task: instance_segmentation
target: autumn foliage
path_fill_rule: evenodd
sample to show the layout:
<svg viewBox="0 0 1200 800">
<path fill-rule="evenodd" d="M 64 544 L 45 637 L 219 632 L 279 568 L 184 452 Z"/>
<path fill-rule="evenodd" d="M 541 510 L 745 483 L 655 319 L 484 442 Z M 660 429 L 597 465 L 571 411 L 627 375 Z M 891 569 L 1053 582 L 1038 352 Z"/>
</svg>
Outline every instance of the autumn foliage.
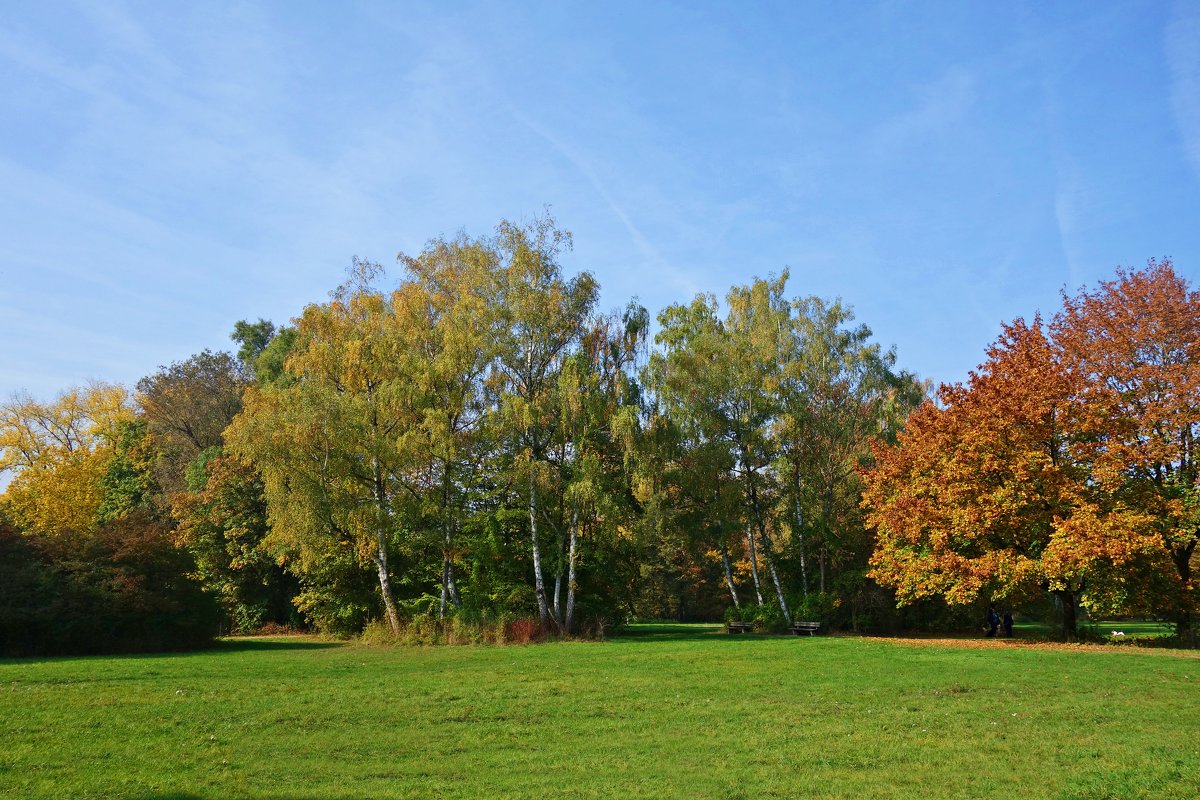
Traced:
<svg viewBox="0 0 1200 800">
<path fill-rule="evenodd" d="M 1114 612 L 1144 604 L 1145 576 L 1171 570 L 1172 596 L 1159 603 L 1177 619 L 1181 633 L 1188 631 L 1194 597 L 1189 563 L 1197 541 L 1197 482 L 1191 450 L 1200 418 L 1200 299 L 1166 262 L 1151 262 L 1144 271 L 1118 273 L 1117 279 L 1063 299 L 1063 308 L 1048 325 L 1039 317 L 1007 324 L 982 365 L 962 384 L 946 385 L 910 418 L 896 445 L 876 447 L 877 465 L 867 473 L 863 503 L 878 534 L 872 574 L 879 583 L 894 588 L 901 603 L 938 595 L 953 603 L 1007 602 L 1049 589 L 1063 605 L 1065 634 L 1074 634 L 1076 604 Z"/>
<path fill-rule="evenodd" d="M 1200 296 L 1164 261 L 1065 296 L 1057 313 L 1009 322 L 965 383 L 941 386 L 934 398 L 841 302 L 790 295 L 787 272 L 663 309 L 652 337 L 649 311 L 634 302 L 608 314 L 598 310 L 599 286 L 588 272 L 568 276 L 559 262 L 572 240 L 549 215 L 527 224 L 501 223 L 492 236 L 432 240 L 417 256 L 402 256 L 403 276 L 392 286 L 381 266 L 355 258 L 345 283 L 282 328 L 264 320 L 236 325 L 237 356 L 207 350 L 146 376 L 133 394 L 105 383 L 66 392 L 50 403 L 16 396 L 0 411 L 0 653 L 71 652 L 192 646 L 222 631 L 250 631 L 264 625 L 308 625 L 340 635 L 376 630 L 403 641 L 523 641 L 599 631 L 632 617 L 753 621 L 763 630 L 786 631 L 794 621 L 821 621 L 823 630 L 887 631 L 907 627 L 959 629 L 990 602 L 1019 612 L 1053 595 L 1071 637 L 1078 609 L 1170 617 L 1189 636 L 1196 602 L 1192 563 L 1200 533 L 1200 498 L 1193 452 L 1200 419 Z"/>
</svg>

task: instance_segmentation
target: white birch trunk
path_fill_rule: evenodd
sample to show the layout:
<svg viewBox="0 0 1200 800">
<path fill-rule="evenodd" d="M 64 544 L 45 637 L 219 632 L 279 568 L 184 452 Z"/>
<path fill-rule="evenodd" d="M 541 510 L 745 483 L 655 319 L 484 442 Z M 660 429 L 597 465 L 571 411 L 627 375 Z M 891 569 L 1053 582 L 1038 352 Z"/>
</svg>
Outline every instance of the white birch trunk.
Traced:
<svg viewBox="0 0 1200 800">
<path fill-rule="evenodd" d="M 722 542 L 721 549 L 725 578 L 735 608 L 740 608 L 739 598 L 732 577 L 732 573 L 727 546 Z"/>
<path fill-rule="evenodd" d="M 372 465 L 373 469 L 374 491 L 376 506 L 376 550 L 375 559 L 382 598 L 389 624 L 394 635 L 400 636 L 401 630 L 398 612 L 391 586 L 388 571 L 386 544 L 386 536 L 388 527 L 386 507 L 387 495 L 378 461 L 374 460 Z"/>
<path fill-rule="evenodd" d="M 801 510 L 799 499 L 797 498 L 795 503 L 796 525 L 796 535 L 797 545 L 800 562 L 802 583 L 801 585 L 803 596 L 807 596 L 809 589 L 807 566 L 807 558 Z"/>
<path fill-rule="evenodd" d="M 769 554 L 764 553 L 772 580 L 775 588 L 782 613 L 788 625 L 792 625 L 792 619 L 773 561 Z"/>
<path fill-rule="evenodd" d="M 763 605 L 763 601 L 760 584 L 757 562 L 754 528 L 752 524 L 748 529 L 747 534 L 751 564 L 753 581 L 758 605 Z"/>
<path fill-rule="evenodd" d="M 543 631 L 548 630 L 550 617 L 543 576 L 541 554 L 537 536 L 536 499 L 536 487 L 533 472 L 533 464 L 531 460 L 530 467 L 530 479 L 528 513 L 529 513 L 535 587 L 535 593 L 537 598 L 539 613 L 539 621 Z"/>
<path fill-rule="evenodd" d="M 552 604 L 553 616 L 557 623 L 561 624 L 562 619 L 560 599 L 561 597 L 561 589 L 563 576 L 561 569 L 556 573 Z"/>
<path fill-rule="evenodd" d="M 390 584 L 388 569 L 385 539 L 381 531 L 377 536 L 377 551 L 375 559 L 382 597 L 384 602 L 389 625 L 396 636 L 400 636 L 401 630 L 398 612 Z"/>
<path fill-rule="evenodd" d="M 450 506 L 450 484 L 451 480 L 449 463 L 447 460 L 443 469 L 442 506 L 443 544 L 443 566 L 440 611 L 440 618 L 445 619 L 448 603 L 453 603 L 456 608 L 461 607 L 461 599 L 459 595 L 455 579 L 453 560 L 453 525 Z"/>
<path fill-rule="evenodd" d="M 569 537 L 568 560 L 568 583 L 565 628 L 566 633 L 571 633 L 573 625 L 577 584 L 576 575 L 578 512 L 573 509 L 571 527 Z"/>
</svg>

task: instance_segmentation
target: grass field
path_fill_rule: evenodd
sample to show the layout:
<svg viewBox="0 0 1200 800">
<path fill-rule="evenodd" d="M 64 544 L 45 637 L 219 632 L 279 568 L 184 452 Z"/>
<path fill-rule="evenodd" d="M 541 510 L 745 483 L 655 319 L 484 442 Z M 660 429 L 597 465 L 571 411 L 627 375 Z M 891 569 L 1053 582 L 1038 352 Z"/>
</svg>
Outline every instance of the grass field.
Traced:
<svg viewBox="0 0 1200 800">
<path fill-rule="evenodd" d="M 1175 631 L 1175 624 L 1167 622 L 1140 620 L 1133 621 L 1105 620 L 1080 620 L 1079 631 L 1101 640 L 1120 643 L 1132 639 L 1154 639 L 1171 636 Z M 1044 623 L 1026 622 L 1018 622 L 1015 626 L 1016 634 L 1049 639 L 1058 638 L 1060 631 L 1059 626 Z M 1113 636 L 1114 632 L 1120 632 L 1124 636 Z"/>
<path fill-rule="evenodd" d="M 1119 640 L 1123 637 L 1112 635 L 1117 631 L 1126 638 L 1154 638 L 1168 636 L 1174 634 L 1174 625 L 1170 623 L 1153 621 L 1089 621 L 1079 626 L 1083 629 L 1109 640 Z"/>
<path fill-rule="evenodd" d="M 0 797 L 190 798 L 374 798 L 611 797 L 634 798 L 907 798 L 911 797 L 1180 798 L 1200 795 L 1200 660 L 1189 654 L 1109 648 L 1042 648 L 1012 642 L 908 643 L 853 638 L 728 636 L 711 627 L 644 626 L 607 642 L 513 647 L 386 648 L 294 638 L 227 641 L 213 651 L 182 655 L 0 661 Z"/>
</svg>

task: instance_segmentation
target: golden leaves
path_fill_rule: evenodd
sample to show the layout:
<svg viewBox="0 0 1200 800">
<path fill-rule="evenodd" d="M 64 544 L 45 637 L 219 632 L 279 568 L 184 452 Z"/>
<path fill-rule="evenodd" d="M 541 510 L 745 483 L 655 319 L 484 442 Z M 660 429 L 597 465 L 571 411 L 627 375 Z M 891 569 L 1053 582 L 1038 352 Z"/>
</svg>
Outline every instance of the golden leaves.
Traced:
<svg viewBox="0 0 1200 800">
<path fill-rule="evenodd" d="M 133 419 L 126 390 L 117 385 L 98 383 L 82 389 L 72 389 L 62 393 L 54 402 L 42 403 L 29 397 L 17 398 L 0 408 L 0 470 L 9 470 L 15 475 L 0 500 L 0 504 L 20 528 L 46 534 L 54 534 L 67 530 L 83 531 L 93 528 L 103 496 L 101 484 L 118 431 L 119 423 Z"/>
<path fill-rule="evenodd" d="M 903 601 L 938 593 L 953 601 L 966 601 L 981 594 L 1018 591 L 1022 582 L 1079 588 L 1089 576 L 1111 580 L 1124 566 L 1173 544 L 1161 531 L 1179 529 L 1198 481 L 1191 450 L 1200 421 L 1200 299 L 1173 271 L 1169 263 L 1152 263 L 1143 272 L 1121 272 L 1094 292 L 1064 298 L 1064 310 L 1047 326 L 1037 317 L 1008 324 L 966 384 L 940 387 L 938 406 L 928 402 L 911 416 L 895 447 L 875 447 L 876 465 L 867 472 L 863 502 L 869 523 L 878 530 L 878 546 L 872 562 L 874 578 L 895 588 Z"/>
</svg>

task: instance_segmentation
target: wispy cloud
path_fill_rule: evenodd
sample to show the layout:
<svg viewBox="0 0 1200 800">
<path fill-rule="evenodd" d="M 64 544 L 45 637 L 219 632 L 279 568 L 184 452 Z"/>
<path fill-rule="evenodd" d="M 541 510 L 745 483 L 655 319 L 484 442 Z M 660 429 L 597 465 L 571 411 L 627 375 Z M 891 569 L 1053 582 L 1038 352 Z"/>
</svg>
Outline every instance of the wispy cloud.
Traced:
<svg viewBox="0 0 1200 800">
<path fill-rule="evenodd" d="M 910 108 L 880 123 L 871 133 L 868 139 L 868 149 L 877 157 L 882 159 L 895 157 L 900 150 L 922 146 L 935 137 L 942 137 L 965 120 L 975 99 L 975 81 L 970 72 L 960 66 L 954 66 L 945 71 L 937 80 L 914 88 L 915 100 Z"/>
<path fill-rule="evenodd" d="M 1195 3 L 1179 0 L 1175 6 L 1173 16 L 1166 29 L 1165 47 L 1170 76 L 1170 97 L 1174 120 L 1186 155 L 1197 178 L 1200 179 L 1200 8 Z"/>
<path fill-rule="evenodd" d="M 620 222 L 651 266 L 663 273 L 675 287 L 689 296 L 701 292 L 700 288 L 686 272 L 672 265 L 643 233 L 622 206 L 608 189 L 593 166 L 590 159 L 580 151 L 513 107 L 510 112 L 517 121 L 548 143 L 582 175 L 611 212 Z"/>
</svg>

